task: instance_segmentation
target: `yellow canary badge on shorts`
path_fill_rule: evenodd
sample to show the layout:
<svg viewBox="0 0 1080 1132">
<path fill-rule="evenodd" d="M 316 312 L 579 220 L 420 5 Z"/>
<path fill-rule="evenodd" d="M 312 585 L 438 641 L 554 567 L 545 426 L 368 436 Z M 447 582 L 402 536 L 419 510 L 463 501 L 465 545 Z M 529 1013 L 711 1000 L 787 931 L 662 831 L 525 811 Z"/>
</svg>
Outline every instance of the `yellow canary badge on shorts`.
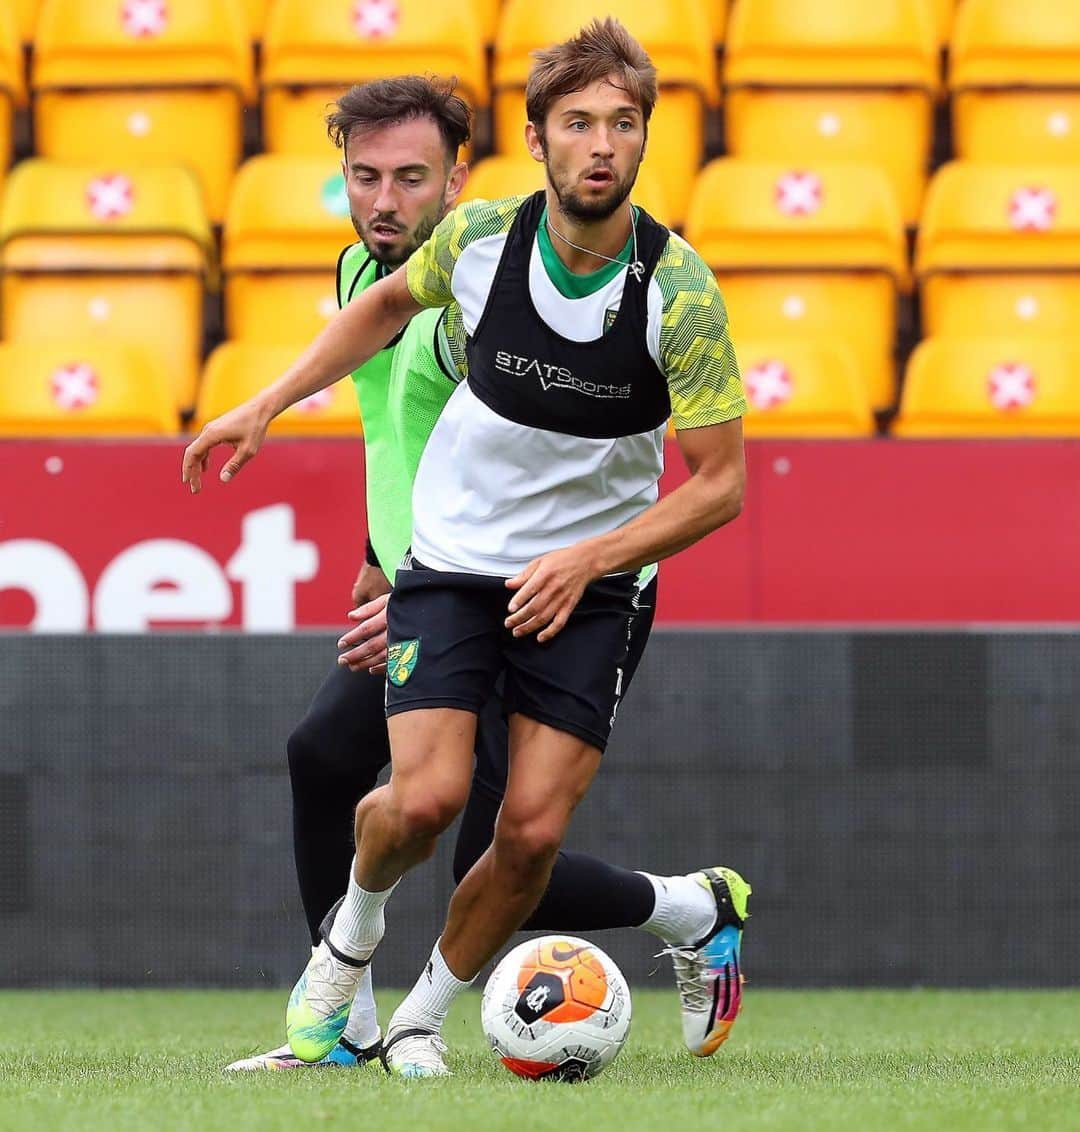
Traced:
<svg viewBox="0 0 1080 1132">
<path fill-rule="evenodd" d="M 387 675 L 392 684 L 399 687 L 404 685 L 411 676 L 418 662 L 420 653 L 420 639 L 416 638 L 390 644 L 387 650 Z"/>
</svg>

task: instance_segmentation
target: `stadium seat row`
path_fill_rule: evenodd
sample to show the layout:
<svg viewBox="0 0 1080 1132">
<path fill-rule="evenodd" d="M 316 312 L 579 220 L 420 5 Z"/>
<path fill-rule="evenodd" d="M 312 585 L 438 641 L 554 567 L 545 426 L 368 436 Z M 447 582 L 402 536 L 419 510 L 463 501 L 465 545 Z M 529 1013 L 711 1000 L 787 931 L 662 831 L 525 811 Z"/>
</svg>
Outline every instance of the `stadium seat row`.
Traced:
<svg viewBox="0 0 1080 1132">
<path fill-rule="evenodd" d="M 883 175 L 873 167 L 839 164 L 794 170 L 785 165 L 720 159 L 706 166 L 696 184 L 686 228 L 687 237 L 714 271 L 726 299 L 736 340 L 808 336 L 841 340 L 854 353 L 861 380 L 874 409 L 885 410 L 896 402 L 894 355 L 898 298 L 918 284 L 923 331 L 929 336 L 976 336 L 988 332 L 1021 338 L 1074 335 L 1080 310 L 1080 166 L 1013 167 L 954 161 L 938 171 L 927 196 L 915 249 L 914 272 L 909 268 L 904 231 Z"/>
<path fill-rule="evenodd" d="M 282 0 L 239 0 L 239 6 L 244 16 L 247 32 L 253 42 L 261 42 Z M 935 39 L 942 47 L 948 43 L 952 32 L 957 8 L 964 0 L 926 0 Z M 41 10 L 48 0 L 13 0 L 16 31 L 22 42 L 30 47 L 34 42 Z M 470 0 L 483 41 L 488 45 L 493 45 L 497 37 L 502 9 L 506 6 L 506 0 Z M 732 8 L 738 0 L 701 0 L 708 14 L 712 41 L 719 50 L 723 48 Z M 850 0 L 825 0 L 821 6 L 844 12 L 850 5 Z M 633 6 L 626 10 L 632 16 Z"/>
<path fill-rule="evenodd" d="M 247 36 L 254 43 L 260 43 L 264 37 L 272 16 L 281 5 L 279 0 L 234 0 L 243 18 Z M 13 12 L 16 35 L 28 48 L 35 44 L 42 12 L 50 0 L 14 0 Z M 503 0 L 466 0 L 474 10 L 481 35 L 487 44 L 493 41 Z M 717 11 L 718 31 L 722 36 L 728 0 L 707 0 Z M 956 0 L 933 0 L 935 5 L 943 8 Z"/>
<path fill-rule="evenodd" d="M 695 181 L 686 234 L 715 273 L 725 295 L 736 340 L 817 339 L 840 340 L 851 353 L 868 403 L 878 410 L 894 406 L 898 298 L 918 284 L 925 332 L 930 336 L 976 336 L 987 331 L 1014 337 L 1068 337 L 1080 323 L 1080 166 L 1013 167 L 954 162 L 938 171 L 927 199 L 911 271 L 903 225 L 885 177 L 873 167 L 842 163 L 803 167 L 722 157 L 706 166 Z M 223 287 L 226 337 L 261 342 L 308 340 L 336 310 L 333 268 L 340 249 L 354 238 L 341 176 L 324 160 L 262 155 L 245 163 L 233 187 L 219 255 L 193 176 L 181 167 L 134 167 L 123 172 L 30 159 L 11 176 L 0 210 L 0 338 L 46 341 L 60 324 L 75 336 L 129 339 L 156 353 L 178 409 L 194 405 L 203 340 L 204 293 Z M 539 185 L 540 167 L 528 159 L 481 161 L 466 195 L 498 196 L 530 191 Z M 662 190 L 646 177 L 639 199 L 649 209 L 662 208 Z"/>
<path fill-rule="evenodd" d="M 940 337 L 922 341 L 909 362 L 900 409 L 890 428 L 893 435 L 906 438 L 960 436 L 1080 436 L 1080 340 L 1059 340 Z M 167 383 L 149 353 L 135 346 L 97 340 L 54 340 L 43 343 L 0 343 L 0 436 L 127 435 L 169 435 L 178 432 L 180 423 Z M 748 340 L 738 346 L 750 409 L 744 420 L 745 434 L 751 438 L 872 436 L 877 428 L 852 354 L 839 343 L 779 338 L 773 341 Z M 227 342 L 209 356 L 200 388 L 194 428 L 252 395 L 296 359 L 300 345 Z M 362 429 L 350 380 L 346 379 L 290 408 L 270 427 L 274 435 L 358 435 Z"/>
<path fill-rule="evenodd" d="M 898 412 L 890 426 L 891 435 L 908 438 L 984 436 L 1080 436 L 1080 338 L 1054 340 L 987 337 L 932 337 L 920 342 L 909 360 Z M 752 340 L 737 345 L 750 410 L 744 420 L 746 436 L 760 438 L 797 437 L 853 437 L 873 435 L 877 430 L 850 352 L 835 344 L 778 340 L 767 344 Z"/>
<path fill-rule="evenodd" d="M 481 27 L 494 5 L 432 5 L 419 0 L 278 0 L 269 8 L 257 81 L 246 18 L 238 0 L 101 0 L 44 0 L 37 21 L 31 77 L 38 153 L 63 159 L 182 160 L 198 171 L 214 223 L 223 218 L 230 180 L 243 152 L 242 115 L 260 93 L 265 147 L 270 152 L 315 153 L 326 151 L 323 118 L 327 104 L 350 82 L 411 71 L 458 75 L 463 94 L 479 109 L 492 105 L 494 150 L 513 155 L 521 148 L 524 84 L 535 49 L 572 34 L 590 14 L 608 10 L 571 0 L 508 0 L 499 13 L 490 78 Z M 723 98 L 727 150 L 739 156 L 761 159 L 856 160 L 878 163 L 894 184 L 905 223 L 916 220 L 930 160 L 935 102 L 942 92 L 936 22 L 949 15 L 946 2 L 936 18 L 934 0 L 737 0 L 724 33 L 725 7 L 716 0 L 621 0 L 618 12 L 649 50 L 661 74 L 661 96 L 651 128 L 651 159 L 677 225 L 686 213 L 691 181 L 705 154 L 709 122 Z M 963 0 L 952 39 L 950 77 L 957 155 L 976 160 L 1080 161 L 1080 6 L 1058 0 Z M 0 18 L 0 91 L 13 106 L 26 100 L 13 14 L 9 10 L 5 32 Z M 0 155 L 10 151 L 11 113 L 0 113 Z M 721 78 L 714 48 L 719 27 L 726 51 Z"/>
<path fill-rule="evenodd" d="M 106 340 L 55 339 L 47 342 L 0 343 L 0 436 L 85 435 L 171 435 L 180 431 L 180 421 L 167 380 L 150 352 L 136 345 Z M 258 390 L 296 358 L 300 346 L 226 343 L 209 355 L 200 389 L 196 426 Z M 359 435 L 362 430 L 351 382 L 347 379 L 291 407 L 275 424 L 275 434 Z"/>
</svg>

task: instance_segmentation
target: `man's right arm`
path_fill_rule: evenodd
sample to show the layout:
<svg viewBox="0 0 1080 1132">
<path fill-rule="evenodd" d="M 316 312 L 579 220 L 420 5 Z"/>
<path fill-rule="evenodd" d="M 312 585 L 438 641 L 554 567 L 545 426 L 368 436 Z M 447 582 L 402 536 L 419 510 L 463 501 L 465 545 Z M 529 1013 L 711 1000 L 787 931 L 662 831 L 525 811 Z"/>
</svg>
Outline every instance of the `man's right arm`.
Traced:
<svg viewBox="0 0 1080 1132">
<path fill-rule="evenodd" d="M 391 340 L 400 328 L 423 307 L 411 294 L 404 271 L 396 272 L 368 288 L 362 295 L 339 311 L 302 355 L 279 379 L 246 402 L 207 424 L 184 452 L 181 482 L 188 483 L 193 494 L 201 489 L 201 475 L 208 470 L 210 453 L 216 445 L 229 444 L 235 451 L 221 471 L 220 478 L 227 483 L 259 449 L 271 420 L 291 405 L 328 386 L 365 363 Z"/>
</svg>

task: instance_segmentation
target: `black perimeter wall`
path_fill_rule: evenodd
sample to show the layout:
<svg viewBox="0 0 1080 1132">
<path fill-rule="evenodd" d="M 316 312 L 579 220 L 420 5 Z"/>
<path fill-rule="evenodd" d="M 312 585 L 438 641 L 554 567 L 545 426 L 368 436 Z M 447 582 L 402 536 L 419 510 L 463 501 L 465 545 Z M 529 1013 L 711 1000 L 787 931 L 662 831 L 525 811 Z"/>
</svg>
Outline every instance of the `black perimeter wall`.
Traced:
<svg viewBox="0 0 1080 1132">
<path fill-rule="evenodd" d="M 1080 922 L 1080 636 L 1063 633 L 664 632 L 656 632 L 594 788 L 575 820 L 568 843 L 631 867 L 676 873 L 719 862 L 737 866 L 756 887 L 743 962 L 755 986 L 909 985 L 1074 985 Z M 329 635 L 233 636 L 44 637 L 0 635 L 0 985 L 286 985 L 293 981 L 308 953 L 293 870 L 284 741 L 336 654 Z M 381 984 L 410 985 L 437 934 L 451 886 L 449 835 L 438 855 L 404 882 L 390 907 L 388 937 L 374 964 Z M 653 938 L 625 931 L 596 936 L 635 981 L 657 968 Z M 671 974 L 664 968 L 652 978 L 667 987 Z"/>
</svg>

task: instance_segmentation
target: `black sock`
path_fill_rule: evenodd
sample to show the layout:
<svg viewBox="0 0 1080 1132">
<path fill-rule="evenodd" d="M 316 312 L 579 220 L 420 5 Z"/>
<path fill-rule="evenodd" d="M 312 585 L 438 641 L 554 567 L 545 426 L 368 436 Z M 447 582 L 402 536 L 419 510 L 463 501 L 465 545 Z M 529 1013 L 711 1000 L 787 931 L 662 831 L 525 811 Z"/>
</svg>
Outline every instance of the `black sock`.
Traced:
<svg viewBox="0 0 1080 1132">
<path fill-rule="evenodd" d="M 639 927 L 651 916 L 655 905 L 655 893 L 652 883 L 644 875 L 612 865 L 595 857 L 565 850 L 558 854 L 548 885 L 538 905 L 521 930 L 538 930 L 576 932 L 624 927 Z"/>
<path fill-rule="evenodd" d="M 652 883 L 642 874 L 611 865 L 597 858 L 576 852 L 560 851 L 547 887 L 537 907 L 521 929 L 578 932 L 623 927 L 638 927 L 652 915 L 656 902 Z M 459 882 L 490 844 L 501 799 L 492 792 L 474 785 L 464 812 L 456 846 L 454 862 L 454 878 Z"/>
</svg>

